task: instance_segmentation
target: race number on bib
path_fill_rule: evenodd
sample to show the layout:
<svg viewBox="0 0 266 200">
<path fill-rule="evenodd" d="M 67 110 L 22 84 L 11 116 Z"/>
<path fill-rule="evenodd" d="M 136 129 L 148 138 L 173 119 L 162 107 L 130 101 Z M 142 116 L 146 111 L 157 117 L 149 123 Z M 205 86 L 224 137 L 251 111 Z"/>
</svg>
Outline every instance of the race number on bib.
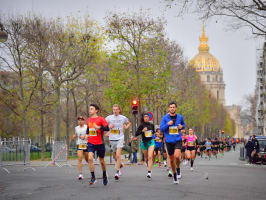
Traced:
<svg viewBox="0 0 266 200">
<path fill-rule="evenodd" d="M 147 137 L 152 137 L 152 132 L 153 131 L 149 130 L 144 132 L 146 138 Z"/>
<path fill-rule="evenodd" d="M 120 130 L 118 129 L 111 129 L 111 134 L 115 134 L 116 135 L 120 134 Z"/>
<path fill-rule="evenodd" d="M 87 148 L 87 144 L 79 144 L 78 147 L 78 149 L 82 150 L 86 150 Z"/>
<path fill-rule="evenodd" d="M 96 129 L 92 128 L 90 128 L 89 131 L 89 136 L 97 136 L 97 132 Z"/>
<path fill-rule="evenodd" d="M 179 135 L 179 130 L 177 126 L 172 126 L 170 127 L 169 128 L 169 134 L 172 135 Z"/>
<path fill-rule="evenodd" d="M 194 146 L 194 142 L 191 141 L 189 142 L 188 143 L 189 146 Z"/>
</svg>

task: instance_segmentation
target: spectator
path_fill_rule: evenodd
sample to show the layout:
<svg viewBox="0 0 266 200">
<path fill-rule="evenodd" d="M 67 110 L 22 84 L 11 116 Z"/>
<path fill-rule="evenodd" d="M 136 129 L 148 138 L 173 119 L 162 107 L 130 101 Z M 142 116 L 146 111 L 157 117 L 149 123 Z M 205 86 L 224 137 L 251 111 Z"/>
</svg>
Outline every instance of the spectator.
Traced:
<svg viewBox="0 0 266 200">
<path fill-rule="evenodd" d="M 256 157 L 259 152 L 259 143 L 257 139 L 256 140 L 256 135 L 253 135 L 252 138 L 252 140 L 251 140 L 253 144 L 253 150 L 251 154 L 252 162 L 255 163 L 256 161 Z"/>
<path fill-rule="evenodd" d="M 137 163 L 137 159 L 138 145 L 138 141 L 136 140 L 137 141 L 131 140 L 131 147 L 133 155 L 133 158 L 132 163 Z"/>
<path fill-rule="evenodd" d="M 249 161 L 247 162 L 251 163 L 252 161 L 251 154 L 254 149 L 253 143 L 252 142 L 250 138 L 245 146 L 246 150 L 247 157 L 248 155 Z"/>
</svg>

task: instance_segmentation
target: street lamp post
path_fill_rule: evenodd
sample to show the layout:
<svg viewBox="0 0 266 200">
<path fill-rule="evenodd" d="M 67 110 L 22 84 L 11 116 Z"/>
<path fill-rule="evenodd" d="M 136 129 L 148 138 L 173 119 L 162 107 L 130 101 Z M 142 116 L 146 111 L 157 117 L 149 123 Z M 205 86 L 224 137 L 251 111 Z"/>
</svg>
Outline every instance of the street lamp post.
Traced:
<svg viewBox="0 0 266 200">
<path fill-rule="evenodd" d="M 2 43 L 6 42 L 8 38 L 8 34 L 4 31 L 4 28 L 2 24 L 0 22 L 0 42 Z"/>
</svg>

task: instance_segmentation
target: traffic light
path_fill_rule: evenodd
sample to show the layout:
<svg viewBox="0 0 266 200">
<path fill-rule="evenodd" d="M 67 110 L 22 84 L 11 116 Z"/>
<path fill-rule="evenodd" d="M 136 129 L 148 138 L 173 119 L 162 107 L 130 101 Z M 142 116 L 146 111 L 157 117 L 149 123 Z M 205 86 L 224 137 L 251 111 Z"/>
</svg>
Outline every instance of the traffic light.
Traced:
<svg viewBox="0 0 266 200">
<path fill-rule="evenodd" d="M 134 99 L 134 101 L 133 99 L 131 103 L 132 105 L 132 114 L 136 115 L 137 113 L 138 115 L 138 100 Z"/>
</svg>

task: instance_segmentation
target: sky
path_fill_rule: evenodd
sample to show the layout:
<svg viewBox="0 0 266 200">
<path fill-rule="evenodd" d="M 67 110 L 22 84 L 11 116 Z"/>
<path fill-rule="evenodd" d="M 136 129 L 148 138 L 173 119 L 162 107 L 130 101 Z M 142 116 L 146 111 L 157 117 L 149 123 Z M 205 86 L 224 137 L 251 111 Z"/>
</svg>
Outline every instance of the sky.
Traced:
<svg viewBox="0 0 266 200">
<path fill-rule="evenodd" d="M 162 0 L 74 0 L 0 0 L 0 15 L 11 14 L 24 14 L 29 12 L 41 15 L 47 17 L 59 17 L 64 18 L 69 15 L 76 16 L 86 16 L 89 14 L 91 18 L 97 20 L 99 24 L 104 25 L 104 18 L 108 12 L 132 12 L 140 9 L 149 10 L 152 17 L 163 17 L 167 20 L 166 30 L 167 36 L 172 40 L 176 41 L 182 48 L 184 52 L 184 56 L 189 60 L 195 56 L 198 52 L 199 40 L 202 30 L 202 21 L 194 14 L 189 14 L 182 17 L 177 17 L 177 8 L 166 9 L 165 5 Z M 212 20 L 206 22 L 206 34 L 209 40 L 210 53 L 216 57 L 219 61 L 224 74 L 224 80 L 226 85 L 225 94 L 226 104 L 230 105 L 234 104 L 243 105 L 245 95 L 254 94 L 256 75 L 256 51 L 262 46 L 261 41 L 254 39 L 249 29 L 229 30 L 227 24 L 229 20 L 218 19 Z"/>
</svg>

